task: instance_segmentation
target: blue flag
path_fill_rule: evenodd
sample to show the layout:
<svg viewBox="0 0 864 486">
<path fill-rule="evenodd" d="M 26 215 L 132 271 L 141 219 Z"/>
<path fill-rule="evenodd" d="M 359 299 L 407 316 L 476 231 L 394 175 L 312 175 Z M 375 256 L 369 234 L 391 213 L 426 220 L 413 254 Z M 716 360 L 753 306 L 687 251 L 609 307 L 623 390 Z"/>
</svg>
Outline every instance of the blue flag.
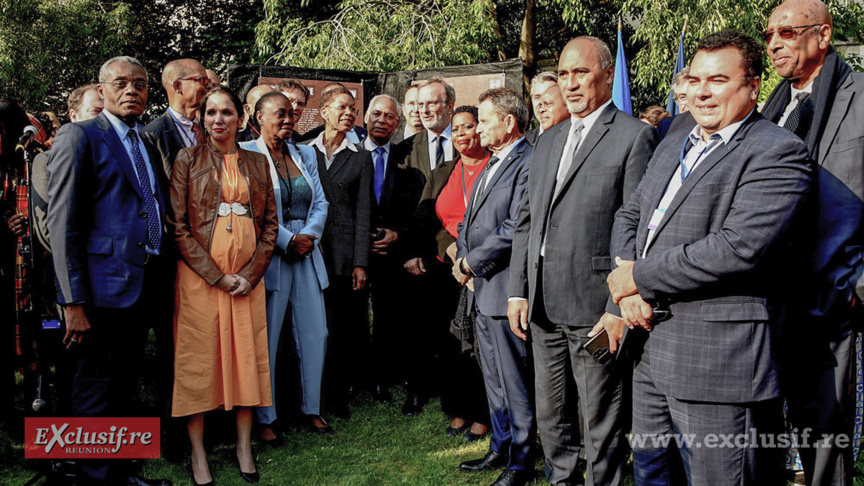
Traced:
<svg viewBox="0 0 864 486">
<path fill-rule="evenodd" d="M 618 34 L 618 44 L 614 77 L 612 92 L 612 98 L 613 102 L 618 109 L 632 115 L 632 103 L 629 82 L 628 70 L 623 45 L 621 31 L 619 27 Z"/>
<path fill-rule="evenodd" d="M 686 29 L 681 35 L 675 67 L 673 72 L 673 76 L 686 67 L 685 60 L 684 40 L 686 36 Z M 673 87 L 670 86 L 666 110 L 674 116 L 680 113 L 677 105 L 675 102 Z"/>
</svg>

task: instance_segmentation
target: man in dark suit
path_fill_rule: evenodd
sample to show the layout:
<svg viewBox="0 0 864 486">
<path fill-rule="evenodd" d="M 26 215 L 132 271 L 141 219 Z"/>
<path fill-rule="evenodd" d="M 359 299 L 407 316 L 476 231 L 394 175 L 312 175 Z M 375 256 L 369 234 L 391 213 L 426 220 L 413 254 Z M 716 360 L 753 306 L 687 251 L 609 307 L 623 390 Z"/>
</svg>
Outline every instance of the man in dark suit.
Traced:
<svg viewBox="0 0 864 486">
<path fill-rule="evenodd" d="M 613 360 L 601 365 L 583 347 L 589 331 L 603 315 L 608 294 L 605 280 L 611 268 L 609 246 L 614 215 L 639 184 L 656 143 L 656 131 L 650 126 L 618 110 L 611 101 L 614 67 L 608 45 L 595 37 L 582 37 L 571 40 L 559 57 L 558 84 L 546 91 L 561 89 L 568 100 L 570 120 L 547 129 L 535 145 L 532 168 L 514 236 L 509 289 L 508 315 L 512 332 L 525 341 L 530 322 L 537 402 L 537 418 L 547 464 L 547 480 L 553 485 L 582 483 L 582 471 L 576 466 L 580 451 L 578 415 L 566 406 L 569 397 L 577 395 L 584 423 L 588 485 L 619 485 L 629 450 L 626 438 L 629 406 L 621 406 L 625 363 Z"/>
<path fill-rule="evenodd" d="M 690 116 L 682 116 L 689 111 L 686 89 L 688 81 L 689 68 L 686 66 L 676 74 L 673 78 L 672 88 L 675 102 L 678 107 L 680 114 L 661 120 L 657 128 L 660 140 L 664 139 L 669 131 L 673 130 L 673 124 L 676 126 L 686 126 L 687 130 L 692 129 L 695 124 Z"/>
<path fill-rule="evenodd" d="M 324 138 L 326 132 L 322 132 L 318 137 L 306 143 L 317 149 L 319 176 L 330 208 L 320 244 L 331 285 L 324 291 L 330 334 L 337 347 L 341 347 L 340 336 L 358 336 L 364 332 L 363 325 L 367 320 L 368 295 L 365 291 L 370 248 L 370 229 L 373 189 L 373 165 L 370 153 L 351 142 L 344 132 L 336 132 L 342 139 L 341 144 L 329 154 Z M 326 123 L 333 127 L 350 115 L 339 112 L 328 105 L 350 101 L 350 106 L 342 107 L 354 114 L 353 98 L 346 88 L 336 88 L 323 94 L 321 99 L 322 113 Z M 344 413 L 344 408 L 334 403 L 336 413 Z M 333 373 L 325 373 L 325 381 L 331 380 Z M 346 373 L 346 370 L 333 370 L 337 373 Z M 344 389 L 336 394 L 344 395 Z"/>
<path fill-rule="evenodd" d="M 629 326 L 651 328 L 634 371 L 633 457 L 637 484 L 669 484 L 674 460 L 683 462 L 688 484 L 737 485 L 785 484 L 783 469 L 784 450 L 758 437 L 783 432 L 776 343 L 778 306 L 783 297 L 784 273 L 793 264 L 786 247 L 812 181 L 812 165 L 801 140 L 768 121 L 755 112 L 762 70 L 762 50 L 755 40 L 740 33 L 725 31 L 702 38 L 691 62 L 687 94 L 696 128 L 671 134 L 659 145 L 638 188 L 616 216 L 612 234 L 611 252 L 617 268 L 607 277 L 611 296 L 607 311 L 620 314 Z M 605 327 L 613 338 L 620 335 L 618 320 L 605 314 L 594 330 Z M 729 437 L 733 445 L 712 443 L 712 437 Z M 675 452 L 675 437 L 689 440 Z"/>
<path fill-rule="evenodd" d="M 539 73 L 531 80 L 529 93 L 531 98 L 534 118 L 537 120 L 539 126 L 533 129 L 526 131 L 525 136 L 529 143 L 534 146 L 538 138 L 545 130 L 542 122 L 540 118 L 541 106 L 541 98 L 546 91 L 553 86 L 557 86 L 558 80 L 557 74 L 549 71 Z"/>
<path fill-rule="evenodd" d="M 397 130 L 391 139 L 391 143 L 398 144 L 412 137 L 424 128 L 419 113 L 417 106 L 417 101 L 419 89 L 416 85 L 411 85 L 406 90 L 403 97 L 403 103 L 401 107 L 405 122 L 403 130 Z"/>
<path fill-rule="evenodd" d="M 167 181 L 157 151 L 141 139 L 136 119 L 145 109 L 147 98 L 147 75 L 138 61 L 129 57 L 115 57 L 103 64 L 99 74 L 99 91 L 104 101 L 104 111 L 93 120 L 64 125 L 58 133 L 48 162 L 50 199 L 47 218 L 59 291 L 58 302 L 65 307 L 67 348 L 74 354 L 75 373 L 72 385 L 72 409 L 75 416 L 125 416 L 130 415 L 137 368 L 142 356 L 148 329 L 157 322 L 170 322 L 174 289 L 172 268 L 176 261 L 169 255 L 173 239 L 164 231 L 165 214 L 168 204 Z M 171 484 L 167 481 L 148 482 L 133 475 L 125 461 L 81 461 L 81 471 L 88 484 Z"/>
<path fill-rule="evenodd" d="M 520 94 L 511 88 L 496 88 L 485 91 L 479 98 L 477 130 L 482 146 L 494 153 L 472 192 L 463 222 L 458 226 L 457 259 L 453 267 L 453 275 L 463 285 L 473 282 L 474 293 L 469 295 L 468 305 L 476 310 L 476 330 L 493 431 L 489 451 L 483 458 L 464 462 L 459 467 L 466 472 L 506 468 L 492 486 L 525 485 L 533 475 L 533 448 L 536 438 L 531 361 L 525 343 L 510 332 L 507 320 L 507 293 L 513 237 L 517 215 L 527 183 L 532 148 L 523 135 L 528 122 L 528 110 Z"/>
<path fill-rule="evenodd" d="M 419 169 L 424 175 L 428 179 L 433 169 L 442 162 L 453 159 L 455 154 L 452 142 L 452 129 L 451 125 L 452 115 L 455 105 L 455 89 L 441 78 L 432 78 L 418 83 L 418 102 L 417 107 L 425 130 L 420 131 L 413 137 L 412 148 L 411 152 L 407 159 L 408 166 Z"/>
<path fill-rule="evenodd" d="M 390 140 L 398 125 L 400 115 L 397 101 L 388 95 L 379 95 L 372 99 L 366 114 L 366 123 L 370 134 L 362 145 L 372 156 L 374 167 L 371 234 L 373 239 L 370 266 L 371 293 L 374 319 L 373 332 L 373 353 L 375 364 L 374 376 L 382 381 L 374 391 L 381 397 L 387 397 L 386 385 L 398 378 L 408 379 L 408 395 L 402 409 L 406 415 L 414 415 L 420 412 L 427 398 L 424 387 L 429 383 L 430 345 L 425 326 L 418 324 L 405 326 L 406 318 L 422 320 L 424 316 L 417 315 L 419 307 L 410 304 L 417 285 L 403 268 L 408 229 L 423 190 L 425 178 L 419 170 L 403 165 L 410 146 L 403 144 L 393 145 Z M 429 293 L 423 303 L 428 304 Z"/>
<path fill-rule="evenodd" d="M 174 160 L 180 149 L 203 143 L 205 137 L 196 116 L 204 96 L 211 87 L 205 68 L 199 62 L 192 59 L 181 59 L 169 62 L 162 71 L 162 84 L 168 97 L 169 107 L 164 114 L 145 127 L 143 133 L 159 151 L 163 168 L 168 178 L 171 178 Z"/>
<path fill-rule="evenodd" d="M 855 468 L 850 440 L 855 422 L 855 327 L 860 325 L 861 298 L 864 294 L 864 164 L 864 74 L 854 73 L 830 46 L 833 27 L 830 14 L 822 1 L 788 1 L 778 7 L 770 17 L 766 34 L 768 53 L 777 71 L 785 80 L 777 86 L 763 109 L 764 117 L 801 137 L 807 145 L 810 156 L 817 164 L 814 210 L 815 219 L 807 232 L 813 239 L 808 246 L 810 266 L 802 272 L 800 305 L 790 311 L 784 328 L 789 338 L 784 373 L 788 381 L 784 394 L 789 402 L 789 422 L 800 431 L 811 429 L 811 439 L 826 440 L 823 447 L 799 447 L 807 485 L 851 485 Z"/>
</svg>

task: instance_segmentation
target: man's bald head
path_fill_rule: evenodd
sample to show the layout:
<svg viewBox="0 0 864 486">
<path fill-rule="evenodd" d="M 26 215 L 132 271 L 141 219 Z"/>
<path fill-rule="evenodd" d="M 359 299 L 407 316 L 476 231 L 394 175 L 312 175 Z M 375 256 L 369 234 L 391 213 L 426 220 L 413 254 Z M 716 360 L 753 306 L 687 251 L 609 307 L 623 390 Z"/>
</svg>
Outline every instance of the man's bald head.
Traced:
<svg viewBox="0 0 864 486">
<path fill-rule="evenodd" d="M 189 119 L 194 119 L 204 97 L 211 86 L 204 67 L 197 61 L 193 59 L 180 59 L 169 62 L 162 71 L 162 84 L 166 92 L 170 107 Z"/>
<path fill-rule="evenodd" d="M 207 76 L 204 66 L 194 59 L 177 59 L 169 62 L 164 68 L 162 74 L 162 85 L 165 90 L 170 93 L 174 82 L 179 79 L 191 76 L 199 75 Z"/>
<path fill-rule="evenodd" d="M 830 46 L 833 29 L 833 21 L 825 4 L 818 0 L 788 0 L 776 8 L 770 17 L 765 35 L 769 57 L 779 75 L 792 82 L 794 87 L 799 89 L 807 86 L 818 76 Z"/>
<path fill-rule="evenodd" d="M 265 94 L 270 92 L 277 91 L 272 86 L 266 85 L 260 85 L 250 89 L 247 93 L 245 101 L 244 110 L 250 116 L 253 114 L 254 108 L 259 99 Z"/>
</svg>

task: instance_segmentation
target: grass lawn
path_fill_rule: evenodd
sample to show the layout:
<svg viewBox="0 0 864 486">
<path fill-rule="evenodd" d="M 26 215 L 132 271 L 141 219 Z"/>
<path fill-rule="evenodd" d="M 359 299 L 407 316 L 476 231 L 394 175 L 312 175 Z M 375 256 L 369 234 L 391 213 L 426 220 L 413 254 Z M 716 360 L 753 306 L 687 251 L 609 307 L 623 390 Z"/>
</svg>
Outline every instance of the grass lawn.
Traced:
<svg viewBox="0 0 864 486">
<path fill-rule="evenodd" d="M 397 388 L 393 403 L 382 405 L 363 393 L 351 403 L 352 416 L 349 420 L 332 419 L 331 424 L 336 431 L 335 437 L 326 437 L 295 429 L 286 430 L 284 443 L 278 447 L 255 445 L 256 461 L 263 485 L 377 486 L 382 485 L 490 485 L 500 472 L 464 473 L 458 470 L 458 463 L 480 457 L 488 450 L 489 439 L 470 444 L 464 443 L 460 437 L 449 439 L 443 435 L 450 419 L 441 411 L 439 400 L 432 400 L 421 415 L 409 418 L 402 415 L 400 409 L 404 393 Z M 24 486 L 38 473 L 42 463 L 23 459 L 23 418 L 0 422 L 0 486 Z M 246 485 L 238 474 L 232 439 L 217 442 L 209 454 L 211 471 L 218 486 Z M 145 461 L 144 477 L 172 479 L 177 486 L 192 485 L 188 466 L 160 459 Z M 19 380 L 17 417 L 24 416 L 23 386 Z M 864 458 L 859 458 L 855 486 L 863 486 Z M 537 462 L 537 485 L 547 484 L 542 475 L 542 462 Z M 156 402 L 145 386 L 140 400 Z M 228 434 L 233 428 L 232 421 L 223 421 L 220 425 Z M 627 475 L 624 486 L 633 486 L 632 476 Z"/>
<path fill-rule="evenodd" d="M 255 446 L 255 454 L 262 485 L 342 485 L 346 486 L 409 485 L 489 485 L 496 479 L 500 472 L 462 473 L 457 466 L 461 461 L 481 457 L 488 449 L 488 439 L 467 445 L 460 437 L 448 439 L 443 434 L 450 421 L 441 410 L 439 401 L 434 399 L 420 416 L 411 418 L 402 416 L 400 409 L 402 395 L 396 393 L 394 403 L 384 405 L 374 401 L 364 394 L 351 403 L 352 416 L 349 420 L 332 419 L 331 424 L 336 431 L 335 437 L 326 437 L 290 428 L 285 435 L 286 442 L 279 447 Z M 23 446 L 12 437 L 21 432 L 0 428 L 0 485 L 23 485 L 37 473 L 38 462 L 23 460 Z M 217 485 L 246 485 L 239 477 L 232 444 L 226 442 L 215 447 L 209 456 L 212 474 Z M 170 478 L 179 486 L 192 485 L 187 465 L 175 465 L 161 459 L 146 461 L 143 476 L 151 478 Z M 546 484 L 538 475 L 537 485 Z M 538 462 L 538 474 L 542 473 L 542 465 Z"/>
</svg>

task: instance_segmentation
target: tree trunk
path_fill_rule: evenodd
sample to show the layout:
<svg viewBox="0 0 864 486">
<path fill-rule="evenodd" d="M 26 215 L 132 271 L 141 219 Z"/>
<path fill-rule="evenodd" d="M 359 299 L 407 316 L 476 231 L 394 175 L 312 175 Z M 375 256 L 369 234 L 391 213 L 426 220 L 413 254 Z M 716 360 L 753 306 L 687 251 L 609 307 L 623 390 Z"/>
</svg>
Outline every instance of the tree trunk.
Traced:
<svg viewBox="0 0 864 486">
<path fill-rule="evenodd" d="M 525 9 L 520 40 L 519 56 L 523 59 L 523 89 L 527 94 L 530 89 L 530 82 L 536 70 L 536 36 L 535 11 L 535 0 L 525 0 Z"/>
</svg>

